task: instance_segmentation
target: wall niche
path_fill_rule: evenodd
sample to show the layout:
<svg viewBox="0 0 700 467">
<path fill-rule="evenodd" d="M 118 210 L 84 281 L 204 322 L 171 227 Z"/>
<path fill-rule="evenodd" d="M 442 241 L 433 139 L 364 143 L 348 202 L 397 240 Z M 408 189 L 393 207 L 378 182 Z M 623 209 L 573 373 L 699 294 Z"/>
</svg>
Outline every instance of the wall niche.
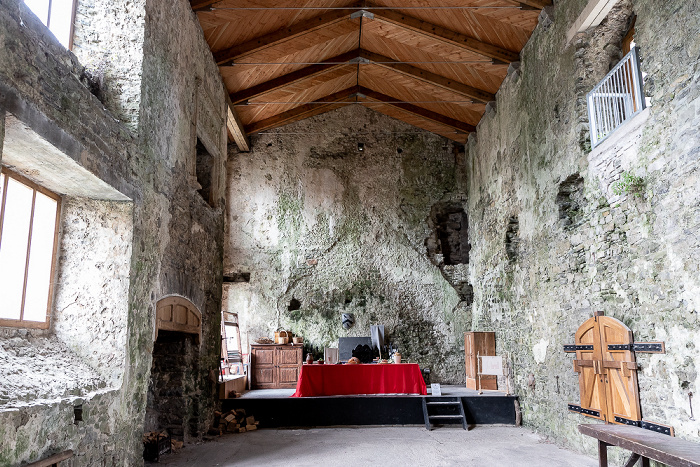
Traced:
<svg viewBox="0 0 700 467">
<path fill-rule="evenodd" d="M 461 204 L 455 202 L 451 203 L 440 203 L 432 206 L 429 225 L 432 231 L 431 235 L 426 239 L 425 243 L 429 257 L 434 264 L 455 265 L 469 263 L 469 252 L 471 248 L 468 235 L 468 217 Z"/>
<path fill-rule="evenodd" d="M 558 207 L 559 219 L 562 226 L 567 229 L 573 228 L 579 224 L 583 216 L 582 208 L 584 201 L 583 189 L 584 187 L 584 180 L 578 173 L 569 176 L 564 181 L 560 183 L 556 199 L 556 203 Z"/>
</svg>

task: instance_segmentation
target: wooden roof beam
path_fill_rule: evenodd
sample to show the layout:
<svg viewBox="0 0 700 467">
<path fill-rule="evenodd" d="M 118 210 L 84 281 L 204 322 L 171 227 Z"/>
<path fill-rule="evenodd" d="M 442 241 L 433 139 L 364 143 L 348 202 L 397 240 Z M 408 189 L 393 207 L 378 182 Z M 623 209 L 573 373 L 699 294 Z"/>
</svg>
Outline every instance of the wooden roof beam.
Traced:
<svg viewBox="0 0 700 467">
<path fill-rule="evenodd" d="M 252 99 L 261 95 L 318 75 L 331 71 L 349 64 L 351 60 L 356 59 L 360 56 L 360 51 L 357 49 L 326 60 L 321 63 L 311 65 L 248 88 L 237 92 L 230 95 L 233 104 L 237 104 L 247 100 Z"/>
<path fill-rule="evenodd" d="M 194 12 L 205 11 L 211 11 L 212 9 L 211 5 L 222 0 L 190 0 L 191 7 Z"/>
<path fill-rule="evenodd" d="M 468 36 L 430 23 L 404 14 L 393 10 L 371 10 L 375 20 L 383 21 L 430 37 L 492 59 L 498 62 L 510 63 L 519 61 L 519 53 L 508 50 L 488 43 L 483 42 Z"/>
<path fill-rule="evenodd" d="M 229 140 L 235 142 L 239 150 L 243 152 L 250 152 L 250 142 L 243 125 L 236 111 L 231 102 L 227 96 L 226 123 L 227 131 Z"/>
<path fill-rule="evenodd" d="M 342 21 L 349 19 L 354 12 L 354 10 L 332 10 L 315 17 L 278 30 L 251 40 L 247 42 L 214 53 L 214 59 L 218 65 L 224 66 L 236 60 L 262 50 L 282 43 L 289 40 Z M 360 4 L 353 4 L 347 8 L 356 8 Z"/>
<path fill-rule="evenodd" d="M 423 118 L 455 129 L 465 133 L 471 133 L 476 131 L 476 127 L 472 125 L 423 108 L 413 104 L 408 103 L 396 102 L 402 100 L 371 90 L 371 89 L 360 86 L 358 97 L 366 97 L 371 100 L 398 108 Z"/>
<path fill-rule="evenodd" d="M 326 60 L 318 64 L 311 65 L 244 90 L 231 94 L 231 101 L 236 104 L 252 99 L 264 94 L 330 71 L 350 64 L 357 59 L 365 59 L 364 63 L 373 62 L 380 66 L 395 70 L 405 75 L 469 98 L 481 103 L 487 103 L 496 99 L 494 94 L 482 90 L 408 64 L 402 63 L 385 56 L 361 49 L 357 49 Z"/>
<path fill-rule="evenodd" d="M 545 8 L 552 5 L 552 0 L 504 0 L 512 4 L 517 5 L 530 7 L 532 9 L 541 10 Z"/>
<path fill-rule="evenodd" d="M 250 134 L 274 128 L 315 115 L 319 114 L 337 107 L 340 101 L 353 97 L 359 92 L 360 86 L 353 86 L 344 90 L 337 92 L 315 101 L 315 104 L 305 104 L 265 119 L 250 124 L 245 127 L 245 131 Z"/>
<path fill-rule="evenodd" d="M 495 95 L 477 88 L 464 84 L 460 82 L 422 69 L 414 66 L 396 61 L 388 57 L 361 49 L 360 54 L 361 58 L 367 59 L 371 62 L 376 62 L 377 65 L 397 71 L 407 76 L 418 79 L 427 83 L 447 90 L 485 104 L 491 101 L 495 100 Z"/>
</svg>

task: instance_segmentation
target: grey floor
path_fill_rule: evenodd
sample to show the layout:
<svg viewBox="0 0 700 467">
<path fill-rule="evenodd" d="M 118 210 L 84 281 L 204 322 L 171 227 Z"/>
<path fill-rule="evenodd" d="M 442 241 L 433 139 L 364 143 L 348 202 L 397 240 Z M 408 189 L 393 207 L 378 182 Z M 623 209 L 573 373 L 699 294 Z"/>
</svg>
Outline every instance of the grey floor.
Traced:
<svg viewBox="0 0 700 467">
<path fill-rule="evenodd" d="M 477 426 L 468 432 L 456 427 L 437 428 L 429 432 L 422 427 L 355 427 L 300 429 L 265 429 L 239 434 L 229 434 L 201 444 L 187 446 L 179 452 L 162 456 L 159 464 L 172 467 L 239 466 L 334 466 L 450 466 L 454 465 L 488 467 L 515 466 L 578 467 L 594 467 L 598 463 L 593 458 L 567 451 L 547 442 L 524 427 Z"/>
</svg>

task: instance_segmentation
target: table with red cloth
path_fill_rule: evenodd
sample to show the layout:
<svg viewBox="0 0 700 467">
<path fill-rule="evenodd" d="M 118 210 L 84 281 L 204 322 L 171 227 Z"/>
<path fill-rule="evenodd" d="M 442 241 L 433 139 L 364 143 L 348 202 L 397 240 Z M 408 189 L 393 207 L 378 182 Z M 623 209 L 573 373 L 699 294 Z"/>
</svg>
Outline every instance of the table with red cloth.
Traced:
<svg viewBox="0 0 700 467">
<path fill-rule="evenodd" d="M 292 397 L 303 397 L 368 394 L 414 394 L 427 395 L 427 389 L 418 364 L 410 363 L 408 364 L 303 364 L 301 370 L 296 390 Z"/>
</svg>

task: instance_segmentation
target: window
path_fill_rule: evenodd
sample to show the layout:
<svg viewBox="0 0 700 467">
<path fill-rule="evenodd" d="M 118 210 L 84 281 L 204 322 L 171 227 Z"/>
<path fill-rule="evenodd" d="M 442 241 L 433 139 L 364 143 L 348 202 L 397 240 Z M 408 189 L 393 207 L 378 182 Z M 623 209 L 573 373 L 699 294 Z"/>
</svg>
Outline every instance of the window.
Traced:
<svg viewBox="0 0 700 467">
<path fill-rule="evenodd" d="M 204 145 L 199 138 L 197 138 L 196 153 L 196 178 L 201 188 L 198 191 L 202 197 L 210 206 L 214 207 L 214 203 L 212 189 L 212 175 L 215 159 Z"/>
<path fill-rule="evenodd" d="M 49 321 L 53 271 L 57 240 L 57 228 L 60 211 L 60 197 L 14 173 L 3 169 L 0 175 L 0 296 L 0 325 L 39 328 L 47 328 Z"/>
<path fill-rule="evenodd" d="M 630 51 L 587 96 L 591 143 L 594 148 L 604 140 L 620 126 L 646 108 L 646 103 L 643 92 L 643 78 L 641 73 L 637 47 L 633 47 Z"/>
<path fill-rule="evenodd" d="M 64 46 L 68 49 L 72 49 L 73 33 L 73 27 L 75 19 L 75 0 L 24 0 L 24 2 L 32 11 L 49 29 Z"/>
</svg>

